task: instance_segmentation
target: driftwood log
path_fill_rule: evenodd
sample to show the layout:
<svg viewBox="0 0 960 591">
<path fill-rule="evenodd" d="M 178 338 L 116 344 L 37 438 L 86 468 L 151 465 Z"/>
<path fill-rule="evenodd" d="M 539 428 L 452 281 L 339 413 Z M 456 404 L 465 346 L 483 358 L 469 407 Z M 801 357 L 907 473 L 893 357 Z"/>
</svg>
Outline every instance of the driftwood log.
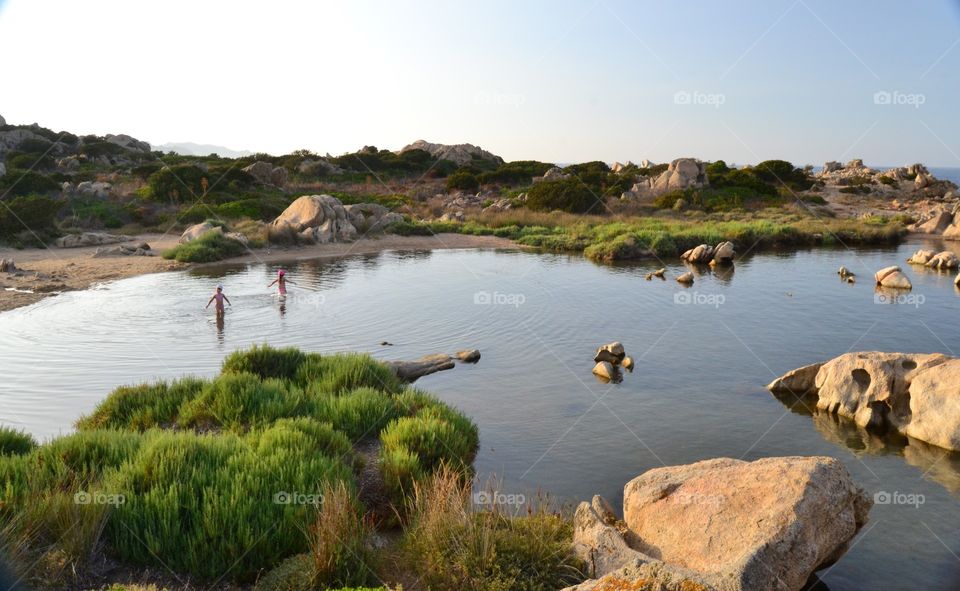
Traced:
<svg viewBox="0 0 960 591">
<path fill-rule="evenodd" d="M 476 363 L 480 357 L 480 352 L 476 349 L 460 351 L 452 355 L 442 353 L 430 355 L 411 361 L 395 361 L 387 362 L 399 379 L 408 382 L 413 382 L 423 376 L 454 368 L 457 360 L 468 363 Z"/>
</svg>

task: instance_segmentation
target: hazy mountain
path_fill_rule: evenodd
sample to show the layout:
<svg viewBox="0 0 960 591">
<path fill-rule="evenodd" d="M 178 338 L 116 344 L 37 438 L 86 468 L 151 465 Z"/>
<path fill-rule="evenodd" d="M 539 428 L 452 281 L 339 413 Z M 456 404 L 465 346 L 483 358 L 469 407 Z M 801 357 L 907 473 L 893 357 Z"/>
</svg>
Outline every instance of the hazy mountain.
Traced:
<svg viewBox="0 0 960 591">
<path fill-rule="evenodd" d="M 158 145 L 153 145 L 153 149 L 165 152 L 174 152 L 182 155 L 205 156 L 214 153 L 222 157 L 227 157 L 234 158 L 253 155 L 254 152 L 247 150 L 235 150 L 221 146 L 188 142 L 172 142 Z"/>
</svg>

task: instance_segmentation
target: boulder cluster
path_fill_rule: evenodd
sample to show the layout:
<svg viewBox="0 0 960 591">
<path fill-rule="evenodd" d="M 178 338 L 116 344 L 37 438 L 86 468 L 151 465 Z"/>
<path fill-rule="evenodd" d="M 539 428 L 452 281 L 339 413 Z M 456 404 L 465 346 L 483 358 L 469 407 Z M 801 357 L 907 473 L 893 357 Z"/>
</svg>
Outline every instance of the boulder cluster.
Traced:
<svg viewBox="0 0 960 591">
<path fill-rule="evenodd" d="M 705 163 L 695 158 L 679 158 L 672 161 L 666 170 L 656 177 L 638 177 L 637 181 L 630 190 L 623 193 L 621 197 L 625 199 L 636 200 L 650 200 L 666 193 L 683 189 L 704 187 L 709 185 Z"/>
<path fill-rule="evenodd" d="M 895 430 L 905 435 L 949 450 L 960 450 L 960 402 L 956 394 L 956 384 L 960 382 L 960 359 L 938 354 L 918 354 L 875 352 L 851 352 L 825 362 L 805 366 L 787 373 L 770 383 L 767 388 L 774 394 L 816 398 L 816 408 L 851 419 L 859 426 L 879 430 Z"/>
<path fill-rule="evenodd" d="M 307 195 L 297 199 L 269 225 L 268 234 L 272 241 L 288 241 L 291 237 L 299 242 L 310 244 L 351 241 L 361 233 L 374 232 L 381 232 L 388 226 L 403 219 L 401 215 L 390 211 L 385 207 L 375 203 L 365 203 L 344 206 L 338 199 L 329 195 Z"/>
<path fill-rule="evenodd" d="M 702 244 L 686 251 L 681 255 L 681 259 L 685 262 L 697 264 L 708 264 L 712 266 L 720 264 L 732 264 L 735 254 L 733 242 L 725 241 L 720 243 L 715 247 L 706 244 Z"/>
<path fill-rule="evenodd" d="M 664 591 L 800 591 L 815 571 L 841 559 L 851 540 L 866 522 L 872 502 L 854 482 L 842 463 L 831 457 L 771 457 L 752 462 L 723 458 L 650 470 L 624 485 L 623 520 L 619 519 L 608 502 L 599 496 L 580 504 L 574 516 L 574 550 L 585 563 L 592 579 L 564 591 L 598 591 L 602 589 L 658 589 Z"/>
<path fill-rule="evenodd" d="M 257 161 L 241 170 L 253 177 L 258 183 L 282 188 L 286 185 L 288 178 L 287 170 L 283 167 L 279 166 L 274 166 L 267 162 L 261 161 Z"/>
<path fill-rule="evenodd" d="M 612 382 L 618 382 L 622 380 L 621 368 L 631 372 L 634 366 L 634 362 L 632 358 L 626 355 L 623 345 L 619 342 L 612 342 L 598 348 L 594 358 L 596 364 L 592 370 L 593 374 L 605 381 Z"/>
<path fill-rule="evenodd" d="M 445 144 L 433 143 L 423 140 L 418 140 L 404 147 L 398 152 L 402 154 L 410 150 L 422 150 L 429 153 L 434 158 L 440 160 L 448 160 L 460 165 L 470 164 L 474 159 L 489 160 L 501 165 L 504 162 L 502 158 L 490 152 L 472 144 Z"/>
</svg>

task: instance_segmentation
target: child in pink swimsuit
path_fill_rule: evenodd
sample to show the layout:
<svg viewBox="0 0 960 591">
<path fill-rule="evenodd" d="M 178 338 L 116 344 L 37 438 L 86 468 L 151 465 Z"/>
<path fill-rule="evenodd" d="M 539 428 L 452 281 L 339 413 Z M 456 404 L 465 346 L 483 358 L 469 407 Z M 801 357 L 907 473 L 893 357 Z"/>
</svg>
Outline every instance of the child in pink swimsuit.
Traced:
<svg viewBox="0 0 960 591">
<path fill-rule="evenodd" d="M 278 270 L 278 275 L 276 279 L 268 285 L 268 288 L 274 285 L 278 285 L 278 289 L 279 295 L 287 295 L 286 286 L 287 282 L 293 284 L 295 283 L 291 280 L 286 279 L 284 269 Z"/>
<path fill-rule="evenodd" d="M 215 293 L 210 299 L 204 309 L 208 309 L 210 304 L 216 301 L 216 314 L 218 318 L 223 316 L 225 311 L 224 306 L 224 300 L 228 304 L 232 306 L 232 304 L 224 293 L 222 285 L 218 285 Z"/>
</svg>

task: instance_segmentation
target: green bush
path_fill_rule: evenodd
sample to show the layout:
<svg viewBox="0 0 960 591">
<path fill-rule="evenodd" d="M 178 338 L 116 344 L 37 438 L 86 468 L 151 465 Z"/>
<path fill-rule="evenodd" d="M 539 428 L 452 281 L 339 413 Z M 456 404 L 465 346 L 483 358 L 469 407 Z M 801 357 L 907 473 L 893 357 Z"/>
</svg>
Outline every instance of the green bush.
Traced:
<svg viewBox="0 0 960 591">
<path fill-rule="evenodd" d="M 312 410 L 311 414 L 320 420 L 337 425 L 338 429 L 352 440 L 357 440 L 369 436 L 376 436 L 388 423 L 399 415 L 400 410 L 393 398 L 374 388 L 367 387 L 357 389 L 338 396 L 324 396 L 316 398 L 311 402 Z"/>
<path fill-rule="evenodd" d="M 282 418 L 304 415 L 305 399 L 303 391 L 280 380 L 262 378 L 250 373 L 225 373 L 206 386 L 198 397 L 185 403 L 180 410 L 179 421 L 183 426 L 198 428 L 218 427 L 239 431 L 272 423 Z"/>
<path fill-rule="evenodd" d="M 6 238 L 27 230 L 42 234 L 52 231 L 56 214 L 63 206 L 62 201 L 40 196 L 23 196 L 4 200 L 6 207 L 0 207 L 0 238 Z"/>
<path fill-rule="evenodd" d="M 890 177 L 885 175 L 878 176 L 878 181 L 882 184 L 895 187 L 898 186 L 898 182 L 894 179 Z"/>
<path fill-rule="evenodd" d="M 447 191 L 458 190 L 475 190 L 480 187 L 480 182 L 474 174 L 466 171 L 457 171 L 447 177 L 446 185 Z"/>
<path fill-rule="evenodd" d="M 200 198 L 205 192 L 204 183 L 208 186 L 211 182 L 209 173 L 198 166 L 191 164 L 181 164 L 173 166 L 165 167 L 149 175 L 147 182 L 150 197 L 155 200 L 169 203 L 192 202 Z"/>
<path fill-rule="evenodd" d="M 142 431 L 156 427 L 168 427 L 176 422 L 182 404 L 197 397 L 207 382 L 196 378 L 185 378 L 171 383 L 161 381 L 153 384 L 143 384 L 135 386 L 121 386 L 116 389 L 94 409 L 90 415 L 81 418 L 77 423 L 77 429 L 86 430 L 110 428 Z"/>
<path fill-rule="evenodd" d="M 9 455 L 23 455 L 31 451 L 36 447 L 36 443 L 31 435 L 10 427 L 0 426 L 0 456 Z"/>
<path fill-rule="evenodd" d="M 307 358 L 305 354 L 295 347 L 275 348 L 265 344 L 263 345 L 253 345 L 250 349 L 236 351 L 227 356 L 222 363 L 222 372 L 227 373 L 251 373 L 263 378 L 272 378 L 291 379 L 295 377 L 299 368 Z"/>
<path fill-rule="evenodd" d="M 200 263 L 217 261 L 243 254 L 247 251 L 247 247 L 237 240 L 225 236 L 220 232 L 210 231 L 196 239 L 179 245 L 162 253 L 163 258 L 176 260 L 182 262 L 195 262 Z"/>
<path fill-rule="evenodd" d="M 325 355 L 309 354 L 297 371 L 295 381 L 312 396 L 335 395 L 365 387 L 377 389 L 389 393 L 398 393 L 404 386 L 389 367 L 366 354 L 349 353 L 345 354 Z"/>
<path fill-rule="evenodd" d="M 553 181 L 543 181 L 533 186 L 528 192 L 526 205 L 529 209 L 537 211 L 545 211 L 560 210 L 572 213 L 585 213 L 592 210 L 602 213 L 603 207 L 601 199 L 590 190 L 584 183 L 577 179 L 566 179 Z"/>
</svg>

